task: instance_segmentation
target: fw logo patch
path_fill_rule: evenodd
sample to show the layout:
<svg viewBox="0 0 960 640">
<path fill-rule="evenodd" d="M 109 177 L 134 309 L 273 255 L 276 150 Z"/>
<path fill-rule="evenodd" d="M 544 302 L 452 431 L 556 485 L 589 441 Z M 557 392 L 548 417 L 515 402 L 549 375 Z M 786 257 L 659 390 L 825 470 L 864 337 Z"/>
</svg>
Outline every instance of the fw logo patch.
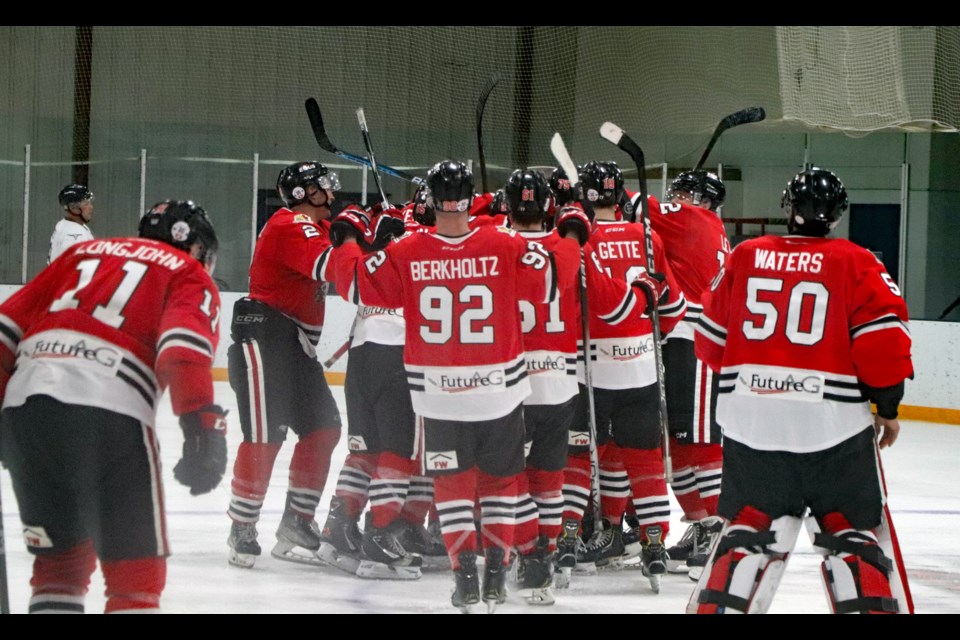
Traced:
<svg viewBox="0 0 960 640">
<path fill-rule="evenodd" d="M 568 434 L 568 446 L 590 446 L 590 436 L 589 432 L 576 432 L 570 431 Z"/>
<path fill-rule="evenodd" d="M 43 527 L 37 526 L 23 526 L 23 532 L 24 540 L 27 547 L 42 549 L 52 548 L 54 544 Z"/>
<path fill-rule="evenodd" d="M 430 470 L 439 470 L 458 469 L 458 461 L 456 451 L 428 452 L 425 453 L 426 463 L 426 468 Z"/>
<path fill-rule="evenodd" d="M 352 435 L 348 437 L 348 449 L 351 451 L 365 451 L 368 449 L 363 437 L 358 435 Z"/>
</svg>

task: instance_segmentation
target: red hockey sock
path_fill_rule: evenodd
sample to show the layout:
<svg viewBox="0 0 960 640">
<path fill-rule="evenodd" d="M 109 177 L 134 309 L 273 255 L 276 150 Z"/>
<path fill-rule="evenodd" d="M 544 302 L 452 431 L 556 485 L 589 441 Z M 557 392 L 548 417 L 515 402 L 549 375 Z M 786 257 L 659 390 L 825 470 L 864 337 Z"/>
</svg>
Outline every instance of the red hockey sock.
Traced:
<svg viewBox="0 0 960 640">
<path fill-rule="evenodd" d="M 30 613 L 83 613 L 85 596 L 89 588 L 90 579 L 96 568 L 97 558 L 91 541 L 89 539 L 74 547 L 56 555 L 36 555 L 33 564 L 33 572 L 30 582 L 32 593 L 29 606 Z"/>
<path fill-rule="evenodd" d="M 674 469 L 671 487 L 687 521 L 694 522 L 702 519 L 711 514 L 701 498 L 697 483 L 695 454 L 699 445 L 678 442 L 672 438 L 671 443 L 671 456 Z"/>
<path fill-rule="evenodd" d="M 661 525 L 663 532 L 664 539 L 669 531 L 670 505 L 664 475 L 664 467 L 661 449 L 644 449 L 622 448 L 619 452 L 630 481 L 630 485 L 637 519 L 643 532 L 650 525 Z"/>
<path fill-rule="evenodd" d="M 434 504 L 434 483 L 432 478 L 421 476 L 412 476 L 406 500 L 401 511 L 401 518 L 415 525 L 423 525 L 429 512 L 431 522 L 437 521 L 437 516 Z"/>
<path fill-rule="evenodd" d="M 564 505 L 563 518 L 582 521 L 586 508 L 590 501 L 591 491 L 591 462 L 589 452 L 568 455 L 566 468 L 564 470 L 563 493 Z"/>
<path fill-rule="evenodd" d="M 525 472 L 517 476 L 519 501 L 517 505 L 518 509 L 514 519 L 515 523 L 513 546 L 523 555 L 531 552 L 536 549 L 538 533 L 538 516 L 537 509 L 530 492 L 528 477 Z"/>
<path fill-rule="evenodd" d="M 408 458 L 399 456 L 390 452 L 380 453 L 378 464 L 370 485 L 370 500 L 373 526 L 379 528 L 385 528 L 399 516 L 406 500 L 411 476 L 417 471 L 417 462 Z"/>
<path fill-rule="evenodd" d="M 126 613 L 135 612 L 140 613 L 155 612 L 159 609 L 160 597 L 165 585 L 166 577 L 166 559 L 160 556 L 133 560 L 124 560 L 101 563 L 105 580 L 107 600 L 104 613 Z"/>
<path fill-rule="evenodd" d="M 554 550 L 557 538 L 560 534 L 564 507 L 562 490 L 564 479 L 564 471 L 546 471 L 527 466 L 526 474 L 530 493 L 537 506 L 538 512 L 539 535 L 544 536 L 549 540 L 548 550 Z"/>
<path fill-rule="evenodd" d="M 624 465 L 621 453 L 622 449 L 613 443 L 609 443 L 604 447 L 600 460 L 600 488 L 602 517 L 614 525 L 619 525 L 631 492 L 629 477 Z"/>
<path fill-rule="evenodd" d="M 515 536 L 517 506 L 520 501 L 520 488 L 522 473 L 505 477 L 497 477 L 478 470 L 477 479 L 477 488 L 482 515 L 481 523 L 484 549 L 499 547 L 504 551 L 504 564 L 508 563 Z"/>
<path fill-rule="evenodd" d="M 459 568 L 458 556 L 461 552 L 470 551 L 476 552 L 478 548 L 474 515 L 474 504 L 477 488 L 477 470 L 473 468 L 462 472 L 437 476 L 434 482 L 436 506 L 440 522 L 442 535 L 453 569 Z"/>
<path fill-rule="evenodd" d="M 347 456 L 338 478 L 335 494 L 345 505 L 347 515 L 353 520 L 357 520 L 367 503 L 371 478 L 376 469 L 379 454 L 350 452 Z"/>
<path fill-rule="evenodd" d="M 233 470 L 233 479 L 231 485 L 231 500 L 228 513 L 233 520 L 240 522 L 257 522 L 259 517 L 276 458 L 281 446 L 281 443 L 254 443 L 242 442 L 239 447 Z"/>
</svg>

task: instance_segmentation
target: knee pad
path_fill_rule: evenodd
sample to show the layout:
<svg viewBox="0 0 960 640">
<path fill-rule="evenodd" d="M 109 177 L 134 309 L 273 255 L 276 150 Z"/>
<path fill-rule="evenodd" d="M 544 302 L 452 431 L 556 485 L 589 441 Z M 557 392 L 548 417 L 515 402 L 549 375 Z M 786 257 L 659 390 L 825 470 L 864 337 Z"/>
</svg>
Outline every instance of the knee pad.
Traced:
<svg viewBox="0 0 960 640">
<path fill-rule="evenodd" d="M 890 578 L 894 570 L 894 561 L 884 553 L 873 531 L 854 529 L 842 514 L 835 512 L 823 517 L 819 523 L 812 518 L 808 519 L 807 526 L 813 543 L 824 557 L 821 569 L 821 575 L 828 603 L 833 613 L 898 613 L 900 609 L 898 601 L 892 593 Z"/>
<path fill-rule="evenodd" d="M 745 507 L 736 518 L 725 526 L 688 604 L 687 613 L 715 614 L 724 613 L 766 613 L 780 582 L 800 530 L 801 518 L 786 515 L 772 521 L 763 513 L 751 507 Z"/>
</svg>

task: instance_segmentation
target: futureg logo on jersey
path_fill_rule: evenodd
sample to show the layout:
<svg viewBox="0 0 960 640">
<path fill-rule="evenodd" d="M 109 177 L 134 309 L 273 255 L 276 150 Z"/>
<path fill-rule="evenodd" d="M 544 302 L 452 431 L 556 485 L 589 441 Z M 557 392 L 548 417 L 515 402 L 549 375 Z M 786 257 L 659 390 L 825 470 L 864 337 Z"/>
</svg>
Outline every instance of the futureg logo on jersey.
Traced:
<svg viewBox="0 0 960 640">
<path fill-rule="evenodd" d="M 554 357 L 544 356 L 532 356 L 528 353 L 526 360 L 528 374 L 533 375 L 552 372 L 566 373 L 566 357 L 562 354 Z"/>
<path fill-rule="evenodd" d="M 649 336 L 647 339 L 639 343 L 624 345 L 610 345 L 609 348 L 598 347 L 599 350 L 607 359 L 617 361 L 628 361 L 643 357 L 644 355 L 653 351 L 653 340 Z"/>
<path fill-rule="evenodd" d="M 366 306 L 364 305 L 360 307 L 360 317 L 364 319 L 376 316 L 402 316 L 402 309 L 396 309 L 381 307 Z"/>
<path fill-rule="evenodd" d="M 37 340 L 32 343 L 32 348 L 27 355 L 34 359 L 48 359 L 52 358 L 59 359 L 73 358 L 95 363 L 108 369 L 112 372 L 118 368 L 122 357 L 119 351 L 106 346 L 89 346 L 85 340 L 81 339 L 77 342 L 68 343 L 57 340 L 49 341 Z"/>
<path fill-rule="evenodd" d="M 452 470 L 458 469 L 458 461 L 456 451 L 446 451 L 434 452 L 426 451 L 425 455 L 426 469 L 435 471 Z"/>
<path fill-rule="evenodd" d="M 810 402 L 819 402 L 823 400 L 825 383 L 824 375 L 800 370 L 789 370 L 772 367 L 744 367 L 739 371 L 734 392 L 738 394 Z"/>
<path fill-rule="evenodd" d="M 485 392 L 502 388 L 504 384 L 504 370 L 499 369 L 483 373 L 477 372 L 470 376 L 450 375 L 442 374 L 435 378 L 427 377 L 426 379 L 430 384 L 426 386 L 426 393 L 460 393 L 480 390 Z"/>
</svg>

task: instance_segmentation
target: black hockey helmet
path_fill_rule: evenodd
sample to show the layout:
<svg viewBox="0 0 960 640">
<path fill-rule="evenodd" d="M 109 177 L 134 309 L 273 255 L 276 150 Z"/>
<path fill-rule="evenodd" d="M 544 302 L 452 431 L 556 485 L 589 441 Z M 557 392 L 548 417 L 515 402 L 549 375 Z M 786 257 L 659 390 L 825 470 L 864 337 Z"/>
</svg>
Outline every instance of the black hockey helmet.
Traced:
<svg viewBox="0 0 960 640">
<path fill-rule="evenodd" d="M 436 212 L 442 212 L 465 213 L 469 211 L 474 195 L 473 175 L 464 163 L 453 160 L 447 160 L 436 163 L 429 171 L 427 175 L 427 184 L 433 199 L 433 204 Z"/>
<path fill-rule="evenodd" d="M 73 205 L 85 201 L 92 201 L 95 195 L 85 186 L 77 184 L 70 184 L 63 187 L 59 193 L 58 198 L 59 204 L 64 207 L 68 208 Z"/>
<path fill-rule="evenodd" d="M 493 195 L 489 207 L 490 215 L 497 215 L 509 213 L 503 189 L 498 189 Z"/>
<path fill-rule="evenodd" d="M 682 172 L 673 180 L 666 194 L 667 200 L 672 199 L 675 195 L 684 193 L 689 194 L 694 205 L 700 206 L 705 197 L 710 200 L 709 210 L 715 211 L 724 204 L 726 192 L 725 186 L 716 174 L 703 170 L 692 170 Z"/>
<path fill-rule="evenodd" d="M 429 189 L 425 183 L 419 186 L 413 198 L 413 209 L 412 214 L 415 221 L 420 224 L 426 226 L 432 226 L 436 224 L 436 217 L 431 194 Z"/>
<path fill-rule="evenodd" d="M 781 206 L 785 209 L 788 221 L 788 231 L 792 234 L 817 237 L 824 236 L 837 226 L 844 211 L 848 208 L 849 200 L 844 186 L 834 173 L 828 170 L 816 167 L 812 167 L 797 174 L 788 184 L 783 193 Z"/>
<path fill-rule="evenodd" d="M 278 176 L 277 187 L 278 193 L 288 207 L 297 205 L 307 201 L 306 187 L 310 184 L 314 184 L 320 189 L 335 191 L 340 190 L 340 184 L 337 174 L 318 162 L 314 161 L 306 161 L 292 164 L 283 169 Z"/>
<path fill-rule="evenodd" d="M 203 208 L 192 201 L 166 200 L 153 205 L 141 218 L 139 228 L 139 237 L 162 241 L 188 253 L 193 245 L 198 242 L 202 245 L 201 254 L 196 258 L 212 273 L 215 265 L 218 241 L 213 225 Z"/>
<path fill-rule="evenodd" d="M 590 161 L 579 170 L 579 175 L 587 201 L 595 205 L 606 206 L 614 206 L 620 203 L 623 192 L 623 174 L 615 162 L 604 162 Z"/>
<path fill-rule="evenodd" d="M 574 199 L 569 178 L 566 173 L 562 168 L 558 167 L 552 172 L 548 183 L 556 205 L 558 209 L 568 204 Z"/>
<path fill-rule="evenodd" d="M 503 189 L 507 212 L 521 220 L 533 221 L 541 219 L 546 213 L 550 191 L 548 184 L 540 172 L 528 169 L 517 169 L 511 173 Z"/>
</svg>

